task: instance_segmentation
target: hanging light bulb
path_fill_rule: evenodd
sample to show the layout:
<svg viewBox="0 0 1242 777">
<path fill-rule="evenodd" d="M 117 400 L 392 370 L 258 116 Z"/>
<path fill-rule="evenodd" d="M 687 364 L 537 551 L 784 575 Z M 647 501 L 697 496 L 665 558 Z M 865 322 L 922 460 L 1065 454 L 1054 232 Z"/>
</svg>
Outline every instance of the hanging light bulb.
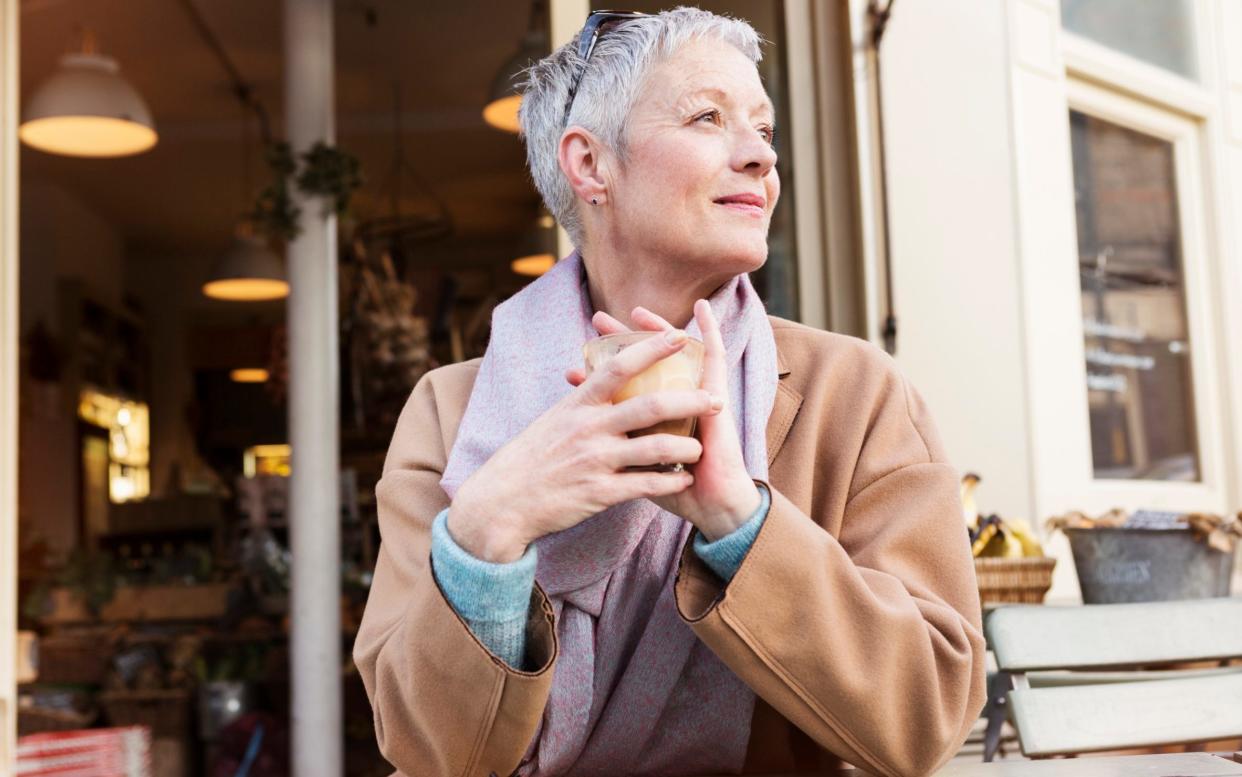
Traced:
<svg viewBox="0 0 1242 777">
<path fill-rule="evenodd" d="M 63 56 L 56 72 L 36 89 L 26 106 L 23 123 L 19 126 L 19 138 L 29 146 L 49 153 L 82 157 L 118 157 L 141 153 L 153 147 L 158 139 L 150 112 L 139 93 L 120 74 L 116 60 L 96 53 L 93 35 L 89 31 L 84 34 L 82 51 Z"/>
<path fill-rule="evenodd" d="M 547 55 L 549 47 L 546 26 L 543 16 L 544 0 L 535 0 L 532 7 L 529 27 L 517 52 L 501 66 L 492 84 L 487 105 L 483 108 L 483 118 L 490 125 L 498 129 L 516 134 L 520 131 L 519 112 L 522 98 L 519 92 L 523 71 L 536 61 Z"/>
<path fill-rule="evenodd" d="M 262 301 L 280 299 L 288 296 L 289 288 L 281 261 L 267 246 L 264 241 L 249 232 L 247 228 L 240 227 L 234 239 L 233 247 L 215 263 L 202 291 L 205 295 L 212 298 L 231 301 Z"/>
</svg>

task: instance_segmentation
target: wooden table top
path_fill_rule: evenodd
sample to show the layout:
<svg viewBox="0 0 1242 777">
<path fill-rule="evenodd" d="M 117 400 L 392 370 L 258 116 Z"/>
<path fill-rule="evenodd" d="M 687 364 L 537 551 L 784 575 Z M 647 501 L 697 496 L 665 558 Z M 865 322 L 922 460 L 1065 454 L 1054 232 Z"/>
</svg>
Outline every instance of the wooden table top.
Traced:
<svg viewBox="0 0 1242 777">
<path fill-rule="evenodd" d="M 991 763 L 953 763 L 935 773 L 935 777 L 1242 777 L 1242 753 L 1232 757 L 1228 754 L 1188 753 L 1100 757 L 1088 757 L 1031 761 L 1002 761 Z M 840 772 L 838 777 L 870 777 L 868 772 L 853 769 Z M 823 777 L 823 775 L 799 774 L 772 774 L 763 777 Z"/>
<path fill-rule="evenodd" d="M 992 763 L 952 764 L 937 773 L 937 777 L 1227 777 L 1242 776 L 1242 764 L 1230 758 L 1206 753 L 1179 753 L 1106 757 L 1089 757 L 1032 761 L 1001 761 Z"/>
</svg>

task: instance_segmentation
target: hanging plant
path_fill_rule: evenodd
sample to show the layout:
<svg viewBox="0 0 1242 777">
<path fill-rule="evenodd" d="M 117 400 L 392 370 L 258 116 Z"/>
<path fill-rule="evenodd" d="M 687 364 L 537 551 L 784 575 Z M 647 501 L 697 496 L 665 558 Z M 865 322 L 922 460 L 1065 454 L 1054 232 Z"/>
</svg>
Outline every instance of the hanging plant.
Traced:
<svg viewBox="0 0 1242 777">
<path fill-rule="evenodd" d="M 297 179 L 298 188 L 304 193 L 323 197 L 331 201 L 338 216 L 346 213 L 352 193 L 363 184 L 360 161 L 347 152 L 318 141 L 311 149 L 301 156 L 302 169 Z"/>
<path fill-rule="evenodd" d="M 311 149 L 295 157 L 288 143 L 282 141 L 268 145 L 265 156 L 272 177 L 271 181 L 260 193 L 250 216 L 258 230 L 272 240 L 288 242 L 300 235 L 299 217 L 301 213 L 291 197 L 290 180 L 304 195 L 325 198 L 325 215 L 333 212 L 343 216 L 347 211 L 352 194 L 363 184 L 360 161 L 347 152 L 318 141 Z"/>
<path fill-rule="evenodd" d="M 267 236 L 270 240 L 288 242 L 295 238 L 299 232 L 298 221 L 300 210 L 293 203 L 289 190 L 289 180 L 296 170 L 297 166 L 289 144 L 284 141 L 268 144 L 264 156 L 272 176 L 271 182 L 259 193 L 251 218 L 259 232 Z"/>
</svg>

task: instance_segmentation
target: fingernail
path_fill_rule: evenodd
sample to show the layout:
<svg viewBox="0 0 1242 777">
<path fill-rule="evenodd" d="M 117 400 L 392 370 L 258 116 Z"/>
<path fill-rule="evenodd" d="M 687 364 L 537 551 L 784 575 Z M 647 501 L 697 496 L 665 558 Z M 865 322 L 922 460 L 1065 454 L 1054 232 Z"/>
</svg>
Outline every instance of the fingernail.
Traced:
<svg viewBox="0 0 1242 777">
<path fill-rule="evenodd" d="M 665 335 L 665 339 L 668 344 L 675 345 L 682 343 L 687 339 L 687 335 L 683 330 L 675 329 L 668 331 Z"/>
<path fill-rule="evenodd" d="M 722 398 L 718 396 L 713 396 L 711 402 L 711 406 L 713 410 L 718 411 L 722 409 L 724 403 Z"/>
</svg>

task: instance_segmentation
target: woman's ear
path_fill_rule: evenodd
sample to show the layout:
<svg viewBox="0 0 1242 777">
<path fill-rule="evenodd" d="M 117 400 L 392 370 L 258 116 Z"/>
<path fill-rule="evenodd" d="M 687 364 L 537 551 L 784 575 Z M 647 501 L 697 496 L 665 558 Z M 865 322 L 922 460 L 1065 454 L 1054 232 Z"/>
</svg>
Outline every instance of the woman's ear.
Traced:
<svg viewBox="0 0 1242 777">
<path fill-rule="evenodd" d="M 607 162 L 603 158 L 602 147 L 597 138 L 588 131 L 578 126 L 571 126 L 565 130 L 560 140 L 558 150 L 558 162 L 571 187 L 580 199 L 589 204 L 600 204 L 605 201 L 608 188 L 608 177 Z"/>
</svg>

